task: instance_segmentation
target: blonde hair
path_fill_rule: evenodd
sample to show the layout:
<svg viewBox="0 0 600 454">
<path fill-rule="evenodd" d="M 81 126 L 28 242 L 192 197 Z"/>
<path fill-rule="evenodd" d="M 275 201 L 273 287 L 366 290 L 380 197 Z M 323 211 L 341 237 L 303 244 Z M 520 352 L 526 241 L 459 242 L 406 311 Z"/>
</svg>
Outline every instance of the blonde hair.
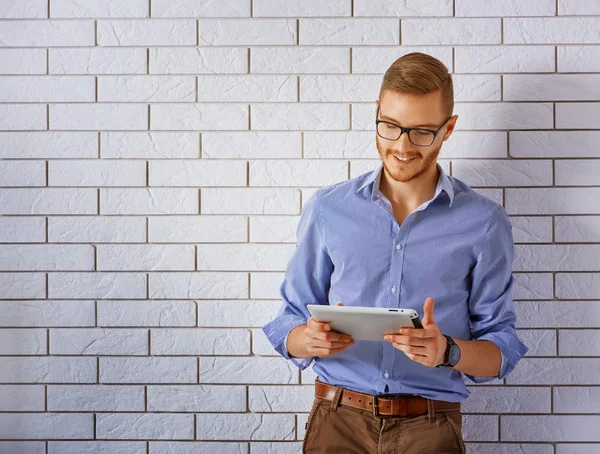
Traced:
<svg viewBox="0 0 600 454">
<path fill-rule="evenodd" d="M 435 91 L 440 90 L 449 115 L 453 113 L 454 99 L 453 84 L 451 76 L 446 66 L 439 60 L 429 55 L 417 52 L 413 52 L 405 55 L 395 60 L 385 73 L 383 79 L 379 95 L 380 101 L 383 94 L 387 91 L 410 94 L 427 94 Z"/>
</svg>

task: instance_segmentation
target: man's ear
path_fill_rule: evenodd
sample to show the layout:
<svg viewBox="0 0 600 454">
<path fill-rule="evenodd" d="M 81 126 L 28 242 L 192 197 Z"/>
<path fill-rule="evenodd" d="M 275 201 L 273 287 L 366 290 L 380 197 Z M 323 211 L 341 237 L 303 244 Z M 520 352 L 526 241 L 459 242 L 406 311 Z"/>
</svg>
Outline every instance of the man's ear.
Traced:
<svg viewBox="0 0 600 454">
<path fill-rule="evenodd" d="M 454 130 L 458 116 L 459 115 L 453 115 L 449 121 L 448 120 L 446 131 L 443 138 L 443 141 L 446 141 L 450 136 Z"/>
</svg>

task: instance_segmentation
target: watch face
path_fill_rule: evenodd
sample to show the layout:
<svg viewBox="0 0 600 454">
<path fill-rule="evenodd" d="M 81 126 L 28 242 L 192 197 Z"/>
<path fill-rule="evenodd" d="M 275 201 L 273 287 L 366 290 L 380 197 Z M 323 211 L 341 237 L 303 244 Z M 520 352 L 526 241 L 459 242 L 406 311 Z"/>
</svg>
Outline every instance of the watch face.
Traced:
<svg viewBox="0 0 600 454">
<path fill-rule="evenodd" d="M 449 354 L 449 362 L 451 366 L 455 366 L 459 361 L 460 357 L 460 349 L 457 345 L 453 345 L 450 349 Z"/>
</svg>

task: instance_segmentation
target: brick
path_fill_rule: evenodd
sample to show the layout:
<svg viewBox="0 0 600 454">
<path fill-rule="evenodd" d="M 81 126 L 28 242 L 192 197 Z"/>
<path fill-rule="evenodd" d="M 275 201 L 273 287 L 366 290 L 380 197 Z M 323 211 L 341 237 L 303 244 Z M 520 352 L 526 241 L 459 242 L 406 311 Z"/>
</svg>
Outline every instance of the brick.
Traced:
<svg viewBox="0 0 600 454">
<path fill-rule="evenodd" d="M 46 51 L 43 49 L 0 49 L 0 74 L 46 74 Z"/>
<path fill-rule="evenodd" d="M 0 24 L 0 42 L 2 46 L 11 47 L 48 47 L 95 46 L 95 38 L 94 21 L 90 20 L 20 20 L 18 21 L 2 21 Z"/>
<path fill-rule="evenodd" d="M 43 270 L 51 271 L 66 270 L 94 270 L 94 249 L 92 245 L 56 245 L 40 244 L 34 245 L 24 244 L 22 245 L 0 245 L 0 270 L 30 271 Z"/>
<path fill-rule="evenodd" d="M 241 357 L 230 358 L 222 357 L 204 357 L 200 359 L 200 383 L 230 383 L 253 384 L 293 384 L 297 383 L 297 367 L 283 358 Z"/>
<path fill-rule="evenodd" d="M 600 242 L 600 216 L 557 216 L 555 219 L 555 241 L 560 243 L 583 242 Z"/>
<path fill-rule="evenodd" d="M 0 218 L 0 243 L 41 243 L 45 242 L 46 236 L 46 222 L 44 217 L 21 217 L 19 216 L 11 217 L 4 216 Z"/>
<path fill-rule="evenodd" d="M 41 159 L 48 158 L 96 158 L 98 155 L 98 134 L 90 132 L 38 132 L 28 131 L 26 132 L 0 132 L 0 158 L 22 158 L 20 159 L 33 158 Z"/>
<path fill-rule="evenodd" d="M 565 157 L 571 158 L 600 157 L 600 150 L 596 145 L 598 140 L 600 140 L 600 131 L 512 131 L 509 133 L 510 151 L 510 155 L 514 157 L 555 158 Z"/>
<path fill-rule="evenodd" d="M 202 158 L 207 159 L 263 159 L 302 158 L 302 135 L 301 131 L 293 132 L 250 132 L 202 132 Z"/>
<path fill-rule="evenodd" d="M 598 384 L 598 377 L 595 371 L 598 368 L 600 359 L 596 358 L 522 358 L 513 372 L 506 378 L 507 384 L 513 384 L 560 385 L 564 384 L 573 385 L 585 385 Z"/>
<path fill-rule="evenodd" d="M 143 355 L 148 353 L 148 331 L 145 329 L 113 329 L 91 328 L 86 329 L 78 328 L 67 328 L 63 329 L 50 329 L 50 354 L 69 355 Z"/>
<path fill-rule="evenodd" d="M 223 329 L 203 329 L 193 328 L 189 329 L 179 328 L 173 329 L 161 328 L 151 330 L 151 351 L 153 355 L 246 355 L 250 355 L 250 335 L 248 330 L 244 329 L 233 330 Z"/>
<path fill-rule="evenodd" d="M 298 97 L 298 91 L 297 76 L 271 76 L 255 75 L 225 76 L 221 75 L 213 76 L 198 76 L 198 101 L 203 102 L 295 102 Z"/>
<path fill-rule="evenodd" d="M 47 107 L 44 105 L 11 104 L 0 104 L 0 128 L 5 131 L 16 130 L 26 131 L 39 130 L 43 130 L 47 129 Z"/>
<path fill-rule="evenodd" d="M 219 45 L 240 45 L 244 46 L 255 45 L 293 45 L 297 44 L 296 20 L 280 19 L 244 19 L 232 20 L 210 19 L 198 19 L 198 41 L 201 46 L 208 45 L 214 46 Z"/>
<path fill-rule="evenodd" d="M 219 452 L 219 454 L 237 454 L 248 448 L 248 443 L 244 442 L 233 442 L 229 443 L 223 442 L 165 442 L 157 441 L 150 443 L 153 454 L 181 454 L 185 453 L 191 449 L 205 450 L 207 452 Z M 128 452 L 124 454 L 130 454 Z"/>
<path fill-rule="evenodd" d="M 175 45 L 196 45 L 196 22 L 192 20 L 178 20 L 125 19 L 121 20 L 97 20 L 97 40 L 99 46 L 152 46 Z"/>
<path fill-rule="evenodd" d="M 402 45 L 453 45 L 494 44 L 500 44 L 501 40 L 501 23 L 499 18 L 449 18 L 445 19 L 404 19 L 401 21 L 402 35 Z"/>
<path fill-rule="evenodd" d="M 560 299 L 597 299 L 600 294 L 600 273 L 556 273 L 556 296 Z"/>
<path fill-rule="evenodd" d="M 558 413 L 600 413 L 600 388 L 596 387 L 570 387 L 553 387 L 554 399 L 554 410 Z"/>
<path fill-rule="evenodd" d="M 4 161 L 0 162 L 0 180 L 3 187 L 14 186 L 46 186 L 46 164 L 42 161 L 14 161 Z"/>
<path fill-rule="evenodd" d="M 67 130 L 125 130 L 129 129 L 134 130 L 143 130 L 148 128 L 148 110 L 147 106 L 140 104 L 112 104 L 108 103 L 86 104 L 81 104 L 56 104 L 50 106 L 50 119 L 49 121 L 50 129 Z"/>
<path fill-rule="evenodd" d="M 126 271 L 149 270 L 156 271 L 163 270 L 167 271 L 172 270 L 194 270 L 194 245 L 183 245 L 145 244 L 141 245 L 97 245 L 97 270 Z"/>
<path fill-rule="evenodd" d="M 319 187 L 336 183 L 347 179 L 348 173 L 348 165 L 346 161 L 335 161 L 311 160 L 293 161 L 274 160 L 270 161 L 255 161 L 250 164 L 250 186 L 314 186 Z"/>
<path fill-rule="evenodd" d="M 521 189 L 512 189 L 510 188 L 506 190 L 506 207 L 509 214 L 554 214 L 558 215 L 579 214 L 600 214 L 600 207 L 595 207 L 593 201 L 598 199 L 600 195 L 600 189 L 596 188 L 543 188 Z"/>
<path fill-rule="evenodd" d="M 247 273 L 236 273 L 202 272 L 187 273 L 181 272 L 171 272 L 169 273 L 151 273 L 149 277 L 149 282 L 150 298 L 155 299 L 184 298 L 200 298 L 204 299 L 217 298 L 225 298 L 229 299 L 240 298 L 246 298 L 248 295 L 248 280 Z"/>
<path fill-rule="evenodd" d="M 237 189 L 208 189 L 202 189 L 201 204 L 201 214 L 244 214 L 253 215 L 264 214 L 268 215 L 279 214 L 297 215 L 300 211 L 300 195 L 298 190 L 289 188 L 281 189 L 263 189 L 259 188 Z"/>
<path fill-rule="evenodd" d="M 292 440 L 295 438 L 295 415 L 283 414 L 274 415 L 264 414 L 216 414 L 206 413 L 197 415 L 197 439 L 208 440 Z"/>
<path fill-rule="evenodd" d="M 552 186 L 552 161 L 547 160 L 457 160 L 453 162 L 452 175 L 458 178 L 471 186 L 500 186 L 504 187 L 511 186 Z"/>
<path fill-rule="evenodd" d="M 7 327 L 42 327 L 65 326 L 95 326 L 95 305 L 94 301 L 45 301 L 2 301 L 3 316 L 0 320 L 0 326 Z M 43 274 L 39 273 L 39 274 L 45 282 Z M 3 292 L 3 297 L 8 295 Z M 25 277 L 21 280 L 25 281 Z"/>
<path fill-rule="evenodd" d="M 96 364 L 96 358 L 72 357 L 56 357 L 46 356 L 44 357 L 6 357 L 0 358 L 0 382 L 25 383 L 95 383 L 97 371 Z M 0 423 L 0 427 L 6 428 L 5 423 Z"/>
<path fill-rule="evenodd" d="M 553 277 L 551 273 L 514 273 L 515 282 L 513 290 L 513 298 L 518 299 L 549 299 L 553 298 Z"/>
<path fill-rule="evenodd" d="M 150 129 L 155 130 L 247 130 L 249 122 L 248 119 L 249 114 L 247 105 L 237 104 L 218 104 L 155 104 L 151 106 L 151 118 Z"/>
<path fill-rule="evenodd" d="M 56 385 L 48 386 L 48 411 L 98 411 L 102 412 L 111 411 L 144 411 L 145 403 L 144 386 L 115 386 L 103 384 L 101 385 Z"/>
<path fill-rule="evenodd" d="M 101 214 L 197 214 L 198 212 L 198 191 L 191 188 L 138 188 L 127 188 L 123 189 L 111 188 L 100 190 L 100 206 Z"/>
<path fill-rule="evenodd" d="M 100 383 L 197 383 L 197 358 L 179 358 L 137 357 L 122 358 L 114 357 L 102 357 L 100 360 Z"/>
<path fill-rule="evenodd" d="M 236 161 L 230 162 L 222 161 L 200 160 L 183 160 L 179 161 L 171 160 L 166 161 L 151 161 L 149 164 L 149 186 L 192 186 L 196 187 L 215 186 L 247 186 L 247 163 L 243 161 Z"/>
<path fill-rule="evenodd" d="M 146 278 L 145 273 L 82 273 L 73 272 L 69 273 L 49 273 L 48 278 L 48 290 L 50 298 L 119 298 L 128 299 L 142 298 L 146 296 Z"/>
<path fill-rule="evenodd" d="M 585 327 L 596 328 L 600 328 L 600 316 L 596 315 L 597 302 L 591 301 L 524 301 L 514 303 L 517 316 L 517 324 L 519 327 L 540 328 L 580 328 Z"/>
<path fill-rule="evenodd" d="M 461 410 L 466 413 L 550 413 L 551 405 L 551 391 L 549 388 L 535 387 L 508 387 L 481 386 L 469 388 L 470 396 L 464 403 Z"/>
<path fill-rule="evenodd" d="M 422 16 L 453 16 L 453 4 L 452 0 L 436 0 L 424 3 L 417 0 L 410 0 L 398 3 L 392 0 L 380 0 L 376 1 L 360 0 L 354 0 L 354 16 L 397 16 L 401 17 Z"/>
<path fill-rule="evenodd" d="M 590 415 L 584 416 L 559 415 L 545 416 L 519 416 L 507 415 L 502 417 L 501 434 L 502 440 L 509 441 L 578 441 L 600 441 L 600 435 L 597 428 L 600 423 L 600 416 L 594 416 Z"/>
<path fill-rule="evenodd" d="M 553 124 L 553 118 L 552 105 L 549 103 L 467 103 L 455 105 L 455 114 L 460 115 L 456 125 L 456 130 L 506 129 L 533 129 L 552 128 Z"/>
<path fill-rule="evenodd" d="M 347 105 L 330 103 L 296 103 L 294 104 L 257 104 L 252 107 L 251 129 L 256 130 L 342 130 L 348 129 L 349 121 L 349 110 Z"/>
<path fill-rule="evenodd" d="M 53 18 L 88 18 L 111 17 L 147 17 L 149 9 L 149 0 L 50 0 L 50 16 Z"/>
<path fill-rule="evenodd" d="M 300 412 L 311 408 L 314 397 L 314 386 L 307 386 L 303 385 L 295 386 L 286 385 L 282 386 L 251 386 L 249 388 L 249 409 L 253 412 Z"/>
<path fill-rule="evenodd" d="M 213 243 L 246 242 L 248 235 L 247 219 L 243 216 L 217 216 L 204 215 L 200 216 L 159 216 L 149 218 L 148 223 L 149 241 L 165 243 L 175 242 L 196 243 Z"/>
<path fill-rule="evenodd" d="M 506 18 L 504 21 L 504 43 L 509 44 L 571 44 L 569 43 L 581 44 L 585 43 L 596 44 L 600 38 L 600 29 L 595 18 L 571 17 L 550 17 L 546 18 Z"/>
<path fill-rule="evenodd" d="M 0 5 L 0 18 L 4 19 L 9 18 L 17 18 L 21 19 L 26 18 L 48 18 L 48 4 L 47 0 L 22 0 L 20 1 L 7 1 Z"/>
<path fill-rule="evenodd" d="M 194 438 L 194 416 L 182 414 L 163 414 L 141 413 L 128 414 L 108 413 L 96 414 L 96 436 L 100 439 L 116 439 L 137 440 L 160 439 L 185 439 L 190 440 Z"/>
<path fill-rule="evenodd" d="M 18 413 L 16 414 L 0 414 L 0 438 L 23 439 L 59 439 L 63 438 L 68 439 L 92 439 L 94 436 L 94 415 L 83 413 L 68 414 L 54 413 L 46 413 L 28 414 Z"/>
<path fill-rule="evenodd" d="M 586 75 L 547 74 L 543 75 L 505 75 L 503 79 L 504 83 L 503 87 L 504 99 L 508 101 L 541 101 L 596 100 L 600 98 L 600 90 L 598 86 L 600 83 L 600 76 L 594 75 Z"/>
<path fill-rule="evenodd" d="M 581 46 L 571 45 L 573 46 L 557 46 L 557 68 L 559 72 L 573 72 L 577 73 L 586 72 L 600 72 L 600 46 L 595 46 L 591 45 Z"/>
<path fill-rule="evenodd" d="M 275 318 L 281 304 L 280 301 L 266 301 L 255 300 L 233 301 L 211 301 L 205 300 L 199 303 L 198 320 L 198 325 L 205 327 L 262 327 Z"/>
<path fill-rule="evenodd" d="M 145 162 L 108 160 L 101 160 L 86 161 L 80 160 L 76 161 L 60 160 L 49 161 L 48 166 L 49 186 L 89 186 L 93 187 L 106 186 L 146 186 L 146 167 Z"/>
<path fill-rule="evenodd" d="M 279 289 L 284 278 L 284 272 L 262 272 L 260 273 L 256 272 L 254 273 L 250 273 L 250 285 L 251 287 L 250 298 L 271 299 L 280 299 L 281 297 Z"/>
<path fill-rule="evenodd" d="M 98 77 L 98 101 L 117 102 L 193 102 L 196 98 L 196 82 L 194 77 L 188 76 L 126 76 L 102 76 Z"/>
<path fill-rule="evenodd" d="M 245 413 L 246 409 L 246 387 L 233 385 L 197 385 L 171 386 L 162 385 L 158 386 L 148 386 L 147 390 L 148 396 L 148 408 L 154 411 L 187 412 L 238 412 Z"/>
<path fill-rule="evenodd" d="M 389 47 L 361 46 L 352 48 L 352 73 L 376 73 L 383 74 L 388 68 L 392 62 L 404 55 L 413 52 L 420 52 L 430 55 L 439 60 L 450 70 L 452 69 L 452 47 L 429 46 L 407 46 L 403 45 L 396 47 Z M 310 72 L 324 72 L 320 70 Z"/>
<path fill-rule="evenodd" d="M 103 158 L 162 159 L 173 159 L 196 158 L 200 157 L 199 144 L 200 141 L 198 133 L 146 132 L 103 132 L 101 135 L 101 154 Z"/>
<path fill-rule="evenodd" d="M 58 454 L 66 452 L 75 452 L 84 453 L 82 452 L 97 453 L 126 454 L 145 454 L 146 450 L 146 442 L 108 441 L 48 441 L 48 454 Z"/>
<path fill-rule="evenodd" d="M 45 273 L 8 273 L 4 272 L 0 274 L 0 292 L 3 298 L 12 299 L 33 299 L 46 298 L 46 277 Z"/>
<path fill-rule="evenodd" d="M 541 216 L 514 216 L 510 219 L 512 226 L 513 239 L 515 243 L 552 243 L 552 218 L 549 216 L 539 217 Z"/>
<path fill-rule="evenodd" d="M 530 348 L 526 356 L 557 356 L 557 334 L 555 330 L 542 330 L 536 329 L 534 330 L 518 330 L 517 334 L 524 344 Z"/>
<path fill-rule="evenodd" d="M 555 68 L 555 56 L 554 47 L 548 46 L 503 46 L 461 46 L 455 48 L 455 72 L 460 73 L 511 73 L 534 72 L 553 72 Z"/>
<path fill-rule="evenodd" d="M 40 412 L 44 411 L 45 403 L 45 387 L 40 385 L 0 385 L 0 410 L 4 412 L 23 411 L 36 412 Z M 0 450 L 4 449 L 0 442 Z"/>
<path fill-rule="evenodd" d="M 600 115 L 600 102 L 589 102 L 587 103 L 560 103 L 556 104 L 556 128 L 583 129 L 595 129 L 600 128 L 600 121 L 597 116 Z"/>
<path fill-rule="evenodd" d="M 559 330 L 559 356 L 600 356 L 600 350 L 598 340 L 600 340 L 600 330 Z"/>
<path fill-rule="evenodd" d="M 296 243 L 296 231 L 299 220 L 299 216 L 251 216 L 249 226 L 250 234 L 250 241 L 260 243 Z"/>
<path fill-rule="evenodd" d="M 144 243 L 146 240 L 146 221 L 144 217 L 112 216 L 99 216 L 65 217 L 53 216 L 48 218 L 48 242 L 73 243 L 107 243 Z"/>
<path fill-rule="evenodd" d="M 207 2 L 200 0 L 184 0 L 176 2 L 172 2 L 168 0 L 152 0 L 152 17 L 190 17 L 194 18 L 199 17 L 250 17 L 250 0 L 239 0 L 232 2 Z"/>
<path fill-rule="evenodd" d="M 137 326 L 141 327 L 164 326 L 196 326 L 196 303 L 192 301 L 97 301 L 98 326 Z"/>
<path fill-rule="evenodd" d="M 256 271 L 285 271 L 288 262 L 292 255 L 296 249 L 296 245 L 272 244 L 203 244 L 197 246 L 197 265 L 199 270 Z"/>
<path fill-rule="evenodd" d="M 292 0 L 255 0 L 253 3 L 253 17 L 287 17 L 310 16 L 352 16 L 352 6 L 350 0 L 337 0 L 326 2 L 322 2 L 318 0 L 311 0 L 305 1 L 300 4 Z"/>
<path fill-rule="evenodd" d="M 49 214 L 53 215 L 68 214 L 97 214 L 97 191 L 93 189 L 78 189 L 48 188 L 40 189 L 18 188 L 12 189 L 0 189 L 0 214 Z"/>
<path fill-rule="evenodd" d="M 247 73 L 248 67 L 248 50 L 245 48 L 204 48 L 200 47 L 192 48 L 174 48 L 163 47 L 159 48 L 151 48 L 149 55 L 150 59 L 149 68 L 149 74 L 167 74 L 171 73 L 184 74 L 208 74 Z"/>
<path fill-rule="evenodd" d="M 558 160 L 555 164 L 555 186 L 590 186 L 597 185 L 598 181 L 597 175 L 600 174 L 600 160 L 596 161 L 584 160 Z"/>
<path fill-rule="evenodd" d="M 475 17 L 482 16 L 498 16 L 502 17 L 513 16 L 554 16 L 556 12 L 556 5 L 555 0 L 535 0 L 524 3 L 516 2 L 499 2 L 491 0 L 456 0 L 456 16 L 471 16 Z"/>
<path fill-rule="evenodd" d="M 47 336 L 47 331 L 44 329 L 0 329 L 0 355 L 44 355 L 48 353 Z M 0 387 L 0 393 L 2 392 Z"/>
<path fill-rule="evenodd" d="M 147 53 L 146 49 L 138 48 L 91 48 L 85 49 L 67 48 L 49 49 L 49 74 L 145 74 L 147 70 Z"/>
<path fill-rule="evenodd" d="M 335 19 L 299 19 L 299 45 L 400 45 L 400 27 L 397 19 L 333 18 Z"/>
<path fill-rule="evenodd" d="M 290 73 L 294 74 L 317 73 L 350 73 L 350 54 L 349 49 L 340 48 L 318 47 L 304 47 L 303 46 L 290 48 L 280 47 L 256 47 L 250 49 L 250 73 Z M 329 5 L 332 3 L 329 2 L 321 5 Z"/>
<path fill-rule="evenodd" d="M 558 0 L 558 15 L 600 15 L 600 5 L 596 2 L 579 2 L 576 0 Z"/>
</svg>

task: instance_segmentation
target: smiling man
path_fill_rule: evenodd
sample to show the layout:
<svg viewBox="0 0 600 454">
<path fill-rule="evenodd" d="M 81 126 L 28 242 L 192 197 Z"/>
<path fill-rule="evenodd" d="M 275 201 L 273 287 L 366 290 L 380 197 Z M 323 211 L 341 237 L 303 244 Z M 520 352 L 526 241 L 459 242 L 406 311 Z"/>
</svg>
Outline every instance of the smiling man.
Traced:
<svg viewBox="0 0 600 454">
<path fill-rule="evenodd" d="M 277 317 L 262 329 L 278 353 L 304 370 L 314 361 L 315 397 L 307 422 L 303 448 L 304 453 L 352 452 L 417 454 L 430 453 L 464 453 L 461 404 L 469 395 L 463 376 L 478 384 L 507 376 L 529 349 L 519 340 L 515 330 L 515 316 L 512 299 L 514 246 L 510 221 L 502 206 L 472 190 L 466 183 L 447 175 L 437 162 L 443 142 L 450 138 L 459 116 L 453 114 L 453 88 L 451 75 L 441 61 L 425 54 L 411 53 L 397 59 L 385 73 L 376 107 L 376 144 L 382 162 L 375 170 L 352 179 L 319 189 L 305 204 L 297 229 L 298 247 L 289 262 L 280 291 L 283 301 Z M 417 309 L 422 319 L 423 329 L 403 329 L 381 341 L 354 341 L 311 318 L 306 305 L 335 303 L 353 306 Z"/>
</svg>

